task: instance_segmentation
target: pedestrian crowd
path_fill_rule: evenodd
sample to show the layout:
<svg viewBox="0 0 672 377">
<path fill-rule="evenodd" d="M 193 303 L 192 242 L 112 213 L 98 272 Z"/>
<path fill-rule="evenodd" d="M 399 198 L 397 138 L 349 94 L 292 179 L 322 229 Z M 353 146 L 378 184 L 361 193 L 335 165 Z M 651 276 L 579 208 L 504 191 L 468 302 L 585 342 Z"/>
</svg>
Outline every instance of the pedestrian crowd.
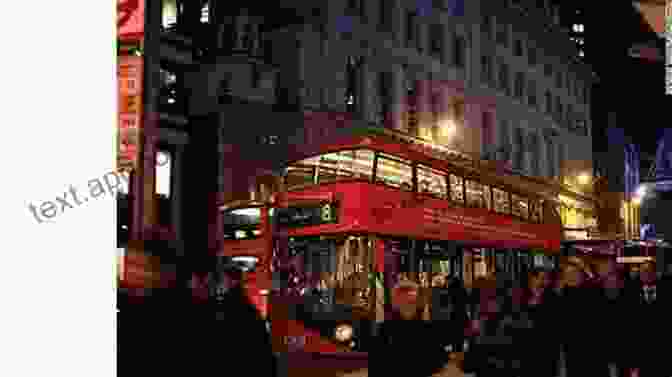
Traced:
<svg viewBox="0 0 672 377">
<path fill-rule="evenodd" d="M 669 339 L 670 327 L 665 323 L 670 313 L 669 297 L 670 283 L 667 277 L 657 275 L 654 263 L 644 263 L 637 274 L 626 273 L 621 266 L 612 261 L 601 264 L 594 271 L 578 259 L 568 259 L 558 271 L 532 270 L 520 281 L 512 281 L 497 275 L 476 279 L 471 290 L 461 287 L 459 280 L 443 283 L 435 281 L 430 293 L 424 294 L 439 310 L 432 310 L 429 320 L 402 299 L 394 307 L 395 316 L 384 322 L 380 346 L 370 354 L 370 370 L 382 368 L 404 372 L 397 375 L 424 377 L 473 374 L 479 377 L 571 377 L 578 376 L 631 377 L 672 377 L 672 365 L 666 358 L 665 339 Z M 424 306 L 421 292 L 414 304 L 418 307 Z M 408 291 L 412 283 L 405 283 L 398 291 Z M 424 291 L 416 285 L 412 289 Z"/>
<path fill-rule="evenodd" d="M 668 362 L 664 342 L 671 334 L 666 321 L 670 316 L 670 278 L 657 275 L 655 263 L 642 264 L 638 275 L 627 273 L 614 262 L 606 263 L 593 272 L 577 260 L 567 260 L 557 272 L 538 269 L 530 271 L 518 282 L 496 274 L 475 280 L 472 287 L 465 287 L 459 279 L 434 278 L 430 289 L 425 290 L 411 280 L 401 280 L 393 289 L 383 322 L 378 320 L 374 347 L 369 351 L 369 369 L 372 374 L 427 377 L 473 374 L 479 377 L 573 377 L 577 376 L 606 377 L 672 377 L 672 364 Z M 151 301 L 140 309 L 120 302 L 118 329 L 118 355 L 119 375 L 199 375 L 213 371 L 220 367 L 235 368 L 245 375 L 273 376 L 282 375 L 278 357 L 273 351 L 268 323 L 249 301 L 241 285 L 240 272 L 224 265 L 215 272 L 195 269 L 182 295 L 153 293 Z M 361 370 L 352 375 L 368 375 L 369 370 Z"/>
</svg>

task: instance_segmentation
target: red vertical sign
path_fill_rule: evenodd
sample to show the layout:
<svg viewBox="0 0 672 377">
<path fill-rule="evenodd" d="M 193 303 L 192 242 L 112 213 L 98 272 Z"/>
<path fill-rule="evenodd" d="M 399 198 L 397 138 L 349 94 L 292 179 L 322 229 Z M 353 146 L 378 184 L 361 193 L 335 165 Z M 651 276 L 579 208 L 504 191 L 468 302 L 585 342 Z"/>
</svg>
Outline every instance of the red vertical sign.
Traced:
<svg viewBox="0 0 672 377">
<path fill-rule="evenodd" d="M 118 169 L 131 169 L 136 166 L 138 158 L 138 153 L 142 115 L 142 93 L 143 59 L 139 56 L 120 56 L 118 64 L 118 84 L 119 88 L 118 97 L 118 105 L 119 119 L 118 136 L 119 140 L 118 147 Z"/>
<path fill-rule="evenodd" d="M 145 0 L 117 0 L 117 34 L 119 39 L 126 42 L 138 41 L 142 40 L 144 36 L 145 12 Z"/>
</svg>

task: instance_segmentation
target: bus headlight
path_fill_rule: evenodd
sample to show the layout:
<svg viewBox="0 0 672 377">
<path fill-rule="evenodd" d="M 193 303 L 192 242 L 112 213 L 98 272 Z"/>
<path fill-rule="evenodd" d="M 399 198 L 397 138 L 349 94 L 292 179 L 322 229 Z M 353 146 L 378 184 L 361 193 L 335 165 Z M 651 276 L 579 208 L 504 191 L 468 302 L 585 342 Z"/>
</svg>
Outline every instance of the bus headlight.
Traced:
<svg viewBox="0 0 672 377">
<path fill-rule="evenodd" d="M 340 342 L 347 342 L 353 339 L 354 331 L 351 325 L 347 324 L 341 324 L 336 327 L 334 334 L 335 339 Z"/>
</svg>

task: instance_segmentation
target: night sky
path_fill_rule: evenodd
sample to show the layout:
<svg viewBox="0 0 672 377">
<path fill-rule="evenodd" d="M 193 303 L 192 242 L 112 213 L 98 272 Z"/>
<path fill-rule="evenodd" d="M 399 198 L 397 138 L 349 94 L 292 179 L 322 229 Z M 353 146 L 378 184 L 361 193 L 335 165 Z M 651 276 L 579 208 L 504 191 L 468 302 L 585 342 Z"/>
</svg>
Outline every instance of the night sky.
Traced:
<svg viewBox="0 0 672 377">
<path fill-rule="evenodd" d="M 600 1 L 584 2 L 590 4 L 586 11 L 587 15 L 586 30 L 587 58 L 600 80 L 593 97 L 594 105 L 594 144 L 597 151 L 603 150 L 608 146 L 599 135 L 606 124 L 606 111 L 616 111 L 618 119 L 618 126 L 622 127 L 644 153 L 655 154 L 657 139 L 663 127 L 669 127 L 665 110 L 670 107 L 670 96 L 665 96 L 665 75 L 664 62 L 653 63 L 628 57 L 628 48 L 637 43 L 655 42 L 664 53 L 664 41 L 654 33 L 636 10 L 630 1 L 616 0 L 607 2 Z M 572 2 L 563 0 L 563 4 Z"/>
</svg>

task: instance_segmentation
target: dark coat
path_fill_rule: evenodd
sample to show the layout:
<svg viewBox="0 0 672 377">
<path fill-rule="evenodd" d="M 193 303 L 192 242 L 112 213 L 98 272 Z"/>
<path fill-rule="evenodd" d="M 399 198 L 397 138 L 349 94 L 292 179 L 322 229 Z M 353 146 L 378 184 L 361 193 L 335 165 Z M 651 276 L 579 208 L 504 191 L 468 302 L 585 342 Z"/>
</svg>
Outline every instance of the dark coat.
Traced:
<svg viewBox="0 0 672 377">
<path fill-rule="evenodd" d="M 632 319 L 636 314 L 636 299 L 627 288 L 621 288 L 616 297 L 609 297 L 608 292 L 603 289 L 599 291 L 601 293 L 596 299 L 595 307 L 596 325 L 596 341 L 598 345 L 595 350 L 601 354 L 595 356 L 601 358 L 603 363 L 615 363 L 623 368 L 629 368 L 634 366 L 633 347 L 634 326 L 632 326 Z"/>
<path fill-rule="evenodd" d="M 522 327 L 520 330 L 521 334 L 518 338 L 518 342 L 517 346 L 522 357 L 522 371 L 521 376 L 538 377 L 549 376 L 556 376 L 560 349 L 559 346 L 557 329 L 558 325 L 556 314 L 556 297 L 551 290 L 547 290 L 543 296 L 540 304 L 536 305 L 524 305 L 521 309 L 521 320 L 529 320 L 529 327 Z"/>
<path fill-rule="evenodd" d="M 231 290 L 222 304 L 193 304 L 189 291 L 174 293 L 168 297 L 156 298 L 132 318 L 122 318 L 120 326 L 125 329 L 119 332 L 119 375 L 144 375 L 181 376 L 188 370 L 188 374 L 203 375 L 219 368 L 228 370 L 239 369 L 245 370 L 246 374 L 258 376 L 275 376 L 275 360 L 265 322 L 261 319 L 254 306 L 247 301 L 241 288 Z"/>
<path fill-rule="evenodd" d="M 568 377 L 593 375 L 602 376 L 609 371 L 600 356 L 598 339 L 600 335 L 599 326 L 600 318 L 598 314 L 600 291 L 595 288 L 565 288 L 558 300 L 556 312 L 562 320 L 555 323 L 563 325 L 558 331 L 560 340 L 565 351 L 565 363 Z"/>
<path fill-rule="evenodd" d="M 377 346 L 369 351 L 369 363 L 373 376 L 378 373 L 411 377 L 428 377 L 441 370 L 448 361 L 448 355 L 442 343 L 441 334 L 432 322 L 419 320 L 402 320 L 395 314 L 392 318 L 384 320 L 377 337 Z"/>
</svg>

